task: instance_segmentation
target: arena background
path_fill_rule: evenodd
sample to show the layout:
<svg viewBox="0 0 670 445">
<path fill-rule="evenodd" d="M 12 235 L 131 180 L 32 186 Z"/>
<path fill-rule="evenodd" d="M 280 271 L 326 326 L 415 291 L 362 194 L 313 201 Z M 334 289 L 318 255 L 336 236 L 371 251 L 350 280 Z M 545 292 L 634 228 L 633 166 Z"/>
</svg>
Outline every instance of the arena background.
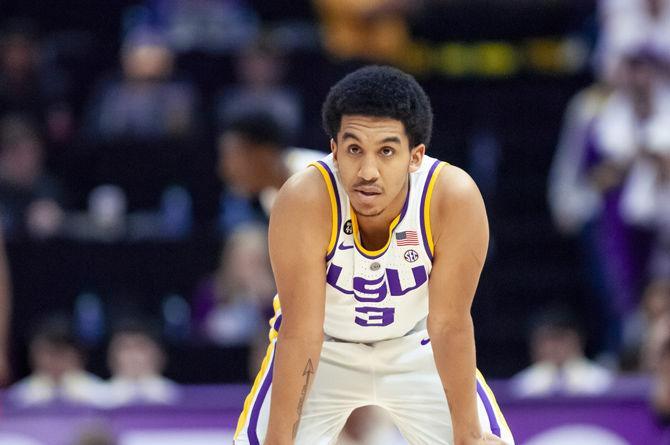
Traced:
<svg viewBox="0 0 670 445">
<path fill-rule="evenodd" d="M 34 324 L 48 314 L 68 314 L 85 338 L 88 370 L 107 379 L 106 336 L 119 306 L 155 322 L 168 357 L 164 375 L 184 386 L 184 402 L 175 407 L 103 409 L 69 407 L 18 408 L 6 401 L 0 420 L 0 443 L 81 443 L 74 437 L 94 423 L 124 443 L 214 443 L 227 435 L 252 376 L 246 363 L 253 347 L 245 343 L 222 345 L 197 335 L 191 316 L 199 284 L 217 268 L 228 233 L 216 225 L 223 188 L 216 172 L 218 124 L 214 115 L 217 93 L 236 84 L 235 62 L 240 48 L 210 50 L 197 46 L 176 52 L 176 74 L 194 85 L 200 99 L 197 131 L 182 140 L 100 141 L 86 137 L 86 117 L 91 98 L 102 79 L 118 71 L 123 40 L 135 23 L 143 20 L 160 1 L 1 1 L 0 19 L 30 18 L 51 66 L 65 73 L 69 82 L 65 99 L 70 108 L 74 129 L 66 139 L 48 142 L 47 166 L 68 192 L 66 212 L 86 212 L 90 191 L 102 184 L 118 184 L 126 194 L 129 213 L 159 208 L 164 188 L 177 183 L 190 193 L 192 213 L 189 229 L 167 238 L 145 236 L 98 239 L 57 234 L 47 237 L 5 236 L 13 298 L 10 341 L 11 385 L 29 374 L 28 343 Z M 492 381 L 513 429 L 522 430 L 519 443 L 564 443 L 529 441 L 546 428 L 575 423 L 598 425 L 621 435 L 610 443 L 650 444 L 664 433 L 647 400 L 651 375 L 622 376 L 620 387 L 598 397 L 572 398 L 559 395 L 529 401 L 515 398 L 504 382 L 530 364 L 528 341 L 534 313 L 556 305 L 572 310 L 585 334 L 587 356 L 612 362 L 601 305 L 590 284 L 578 237 L 561 235 L 552 223 L 547 202 L 547 181 L 568 101 L 579 91 L 594 82 L 593 50 L 600 35 L 596 2 L 584 0 L 438 0 L 422 2 L 423 10 L 405 17 L 413 49 L 392 62 L 414 74 L 430 96 L 436 119 L 429 153 L 465 169 L 475 178 L 485 198 L 491 226 L 491 248 L 473 307 L 479 367 Z M 320 125 L 320 107 L 329 87 L 346 73 L 369 62 L 384 63 L 383 57 L 339 57 L 325 47 L 323 37 L 324 14 L 316 1 L 260 0 L 210 2 L 243 6 L 255 16 L 250 22 L 276 40 L 285 60 L 284 86 L 299 93 L 302 105 L 300 129 L 292 136 L 292 145 L 326 151 L 329 143 Z M 102 322 L 92 322 L 81 313 L 91 306 Z M 622 415 L 632 419 L 628 431 L 616 430 Z M 586 430 L 566 433 L 585 441 L 595 433 Z M 141 436 L 148 431 L 171 431 L 167 436 Z"/>
</svg>

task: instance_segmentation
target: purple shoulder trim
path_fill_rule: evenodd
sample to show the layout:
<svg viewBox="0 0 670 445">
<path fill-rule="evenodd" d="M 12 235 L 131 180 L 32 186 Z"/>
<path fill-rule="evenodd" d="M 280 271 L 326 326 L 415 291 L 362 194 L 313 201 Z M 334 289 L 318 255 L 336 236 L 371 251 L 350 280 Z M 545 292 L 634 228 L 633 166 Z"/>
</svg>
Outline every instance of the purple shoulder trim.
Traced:
<svg viewBox="0 0 670 445">
<path fill-rule="evenodd" d="M 426 203 L 427 194 L 430 182 L 438 165 L 442 162 L 436 159 L 433 164 L 430 168 L 425 181 L 422 193 L 420 207 L 419 205 L 420 219 L 420 226 L 423 242 L 424 247 L 430 261 L 432 261 L 433 257 L 430 246 L 428 240 L 426 230 L 425 212 L 424 210 Z"/>
<path fill-rule="evenodd" d="M 318 162 L 328 173 L 333 189 L 336 202 L 337 212 L 337 229 L 335 242 L 331 250 L 327 253 L 326 257 L 326 261 L 330 261 L 334 255 L 336 251 L 340 233 L 342 225 L 342 213 L 341 206 L 337 184 L 335 177 L 332 171 L 328 165 L 324 161 L 320 160 L 316 162 Z"/>
</svg>

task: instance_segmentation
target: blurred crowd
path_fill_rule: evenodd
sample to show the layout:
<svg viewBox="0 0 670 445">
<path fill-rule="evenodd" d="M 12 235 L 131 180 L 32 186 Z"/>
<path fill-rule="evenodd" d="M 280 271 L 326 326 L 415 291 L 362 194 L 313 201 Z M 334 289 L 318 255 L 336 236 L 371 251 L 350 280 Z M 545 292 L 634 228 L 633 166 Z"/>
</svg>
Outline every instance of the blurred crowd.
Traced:
<svg viewBox="0 0 670 445">
<path fill-rule="evenodd" d="M 599 362 L 609 367 L 610 371 L 597 364 L 564 366 L 565 360 L 537 357 L 545 373 L 538 371 L 534 382 L 527 381 L 526 391 L 542 385 L 541 380 L 553 374 L 555 382 L 564 381 L 560 373 L 571 368 L 565 391 L 589 393 L 605 391 L 612 372 L 619 370 L 653 373 L 657 376 L 654 399 L 658 408 L 667 415 L 670 411 L 668 384 L 667 351 L 670 346 L 670 2 L 663 0 L 611 0 L 599 2 L 600 35 L 594 54 L 595 83 L 577 93 L 567 107 L 561 135 L 550 174 L 548 192 L 550 210 L 556 227 L 564 234 L 578 239 L 581 252 L 580 261 L 598 306 L 600 317 Z M 563 338 L 562 344 L 579 344 L 575 329 L 554 320 L 548 332 L 538 333 L 538 337 L 545 337 L 548 352 Z M 547 391 L 553 385 L 545 381 Z"/>
<path fill-rule="evenodd" d="M 32 373 L 11 386 L 8 395 L 9 401 L 19 407 L 30 407 L 57 404 L 70 404 L 92 406 L 100 408 L 113 408 L 130 405 L 153 404 L 169 404 L 178 402 L 178 386 L 161 375 L 165 365 L 165 356 L 158 337 L 147 324 L 129 320 L 118 324 L 111 335 L 107 350 L 107 362 L 110 378 L 106 381 L 86 371 L 86 355 L 84 345 L 77 337 L 67 317 L 50 316 L 36 326 L 29 345 L 29 353 Z"/>
<path fill-rule="evenodd" d="M 125 33 L 120 49 L 119 68 L 104 74 L 91 89 L 78 114 L 68 100 L 68 88 L 75 88 L 65 73 L 47 59 L 42 44 L 30 21 L 15 19 L 6 23 L 0 34 L 0 204 L 2 210 L 2 226 L 7 239 L 62 237 L 114 241 L 126 239 L 178 238 L 190 234 L 195 217 L 193 206 L 194 177 L 212 178 L 214 171 L 207 154 L 214 150 L 199 146 L 209 140 L 202 136 L 218 131 L 237 115 L 262 110 L 278 121 L 283 143 L 301 127 L 302 111 L 299 94 L 282 85 L 283 70 L 280 50 L 271 40 L 249 30 L 242 32 L 234 47 L 236 82 L 225 86 L 205 105 L 197 83 L 176 69 L 177 43 L 170 41 L 170 26 L 139 23 Z M 146 13 L 189 14 L 178 11 L 180 2 L 148 2 Z M 233 6 L 233 2 L 201 2 L 202 11 L 189 12 L 207 15 L 219 12 L 228 20 L 227 14 L 244 14 L 240 11 L 217 11 L 224 6 Z"/>
</svg>

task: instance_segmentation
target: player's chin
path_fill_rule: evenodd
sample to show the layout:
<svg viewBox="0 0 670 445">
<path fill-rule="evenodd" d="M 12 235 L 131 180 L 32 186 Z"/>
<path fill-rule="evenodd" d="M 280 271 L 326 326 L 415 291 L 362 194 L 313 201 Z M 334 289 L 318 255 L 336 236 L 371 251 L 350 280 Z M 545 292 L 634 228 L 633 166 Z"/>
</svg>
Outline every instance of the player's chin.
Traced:
<svg viewBox="0 0 670 445">
<path fill-rule="evenodd" d="M 383 213 L 384 209 L 378 206 L 353 206 L 357 216 L 362 217 L 374 217 L 379 215 Z"/>
</svg>

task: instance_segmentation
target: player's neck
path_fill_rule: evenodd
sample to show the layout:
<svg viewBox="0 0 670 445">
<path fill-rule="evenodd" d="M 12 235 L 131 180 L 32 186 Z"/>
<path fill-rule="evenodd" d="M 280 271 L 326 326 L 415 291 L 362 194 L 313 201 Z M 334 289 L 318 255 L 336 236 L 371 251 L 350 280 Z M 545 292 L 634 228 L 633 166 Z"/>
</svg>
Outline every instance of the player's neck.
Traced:
<svg viewBox="0 0 670 445">
<path fill-rule="evenodd" d="M 377 250 L 383 247 L 388 240 L 389 234 L 389 227 L 394 219 L 400 214 L 408 197 L 407 189 L 408 187 L 408 181 L 391 203 L 381 214 L 373 216 L 364 216 L 356 213 L 356 217 L 361 245 L 369 250 Z"/>
</svg>

